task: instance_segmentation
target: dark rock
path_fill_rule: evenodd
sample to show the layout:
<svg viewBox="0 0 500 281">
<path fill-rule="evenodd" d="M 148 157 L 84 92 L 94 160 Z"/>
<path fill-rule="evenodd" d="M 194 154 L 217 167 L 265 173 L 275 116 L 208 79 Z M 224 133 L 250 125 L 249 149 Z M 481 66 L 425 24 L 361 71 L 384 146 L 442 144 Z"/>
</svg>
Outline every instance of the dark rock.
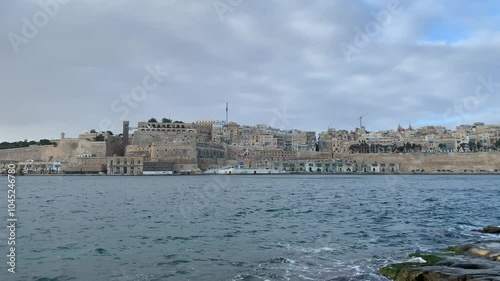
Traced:
<svg viewBox="0 0 500 281">
<path fill-rule="evenodd" d="M 460 281 L 465 280 L 488 281 L 500 281 L 500 241 L 484 241 L 472 244 L 448 248 L 445 252 L 433 254 L 413 254 L 409 257 L 420 257 L 426 261 L 426 263 L 413 263 L 409 262 L 389 265 L 380 269 L 379 272 L 383 275 L 397 281 Z"/>
<path fill-rule="evenodd" d="M 450 265 L 449 266 L 449 267 L 453 267 L 467 269 L 486 269 L 491 268 L 490 266 L 482 264 L 463 263 L 462 263 L 454 263 Z"/>
<path fill-rule="evenodd" d="M 499 234 L 500 234 L 500 227 L 494 226 L 488 226 L 484 227 L 481 231 L 482 233 Z"/>
</svg>

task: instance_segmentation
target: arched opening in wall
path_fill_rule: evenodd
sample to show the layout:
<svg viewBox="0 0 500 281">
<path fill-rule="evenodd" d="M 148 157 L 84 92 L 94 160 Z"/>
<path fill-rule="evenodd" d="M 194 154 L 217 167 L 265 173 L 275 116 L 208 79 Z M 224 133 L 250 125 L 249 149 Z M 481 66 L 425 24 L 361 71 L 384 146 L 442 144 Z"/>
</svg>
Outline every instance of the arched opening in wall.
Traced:
<svg viewBox="0 0 500 281">
<path fill-rule="evenodd" d="M 180 128 L 180 126 L 178 125 L 176 125 L 176 128 Z"/>
</svg>

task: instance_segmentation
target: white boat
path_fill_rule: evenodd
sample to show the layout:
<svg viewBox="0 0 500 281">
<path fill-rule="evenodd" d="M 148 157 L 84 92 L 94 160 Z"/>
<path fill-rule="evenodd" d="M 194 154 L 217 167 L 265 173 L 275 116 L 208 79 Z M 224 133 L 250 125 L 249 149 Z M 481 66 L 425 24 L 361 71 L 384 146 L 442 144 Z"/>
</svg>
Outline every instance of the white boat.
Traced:
<svg viewBox="0 0 500 281">
<path fill-rule="evenodd" d="M 268 168 L 245 168 L 241 166 L 227 166 L 218 168 L 210 169 L 209 169 L 203 172 L 203 174 L 282 174 L 287 173 L 286 171 L 282 170 L 276 170 Z"/>
</svg>

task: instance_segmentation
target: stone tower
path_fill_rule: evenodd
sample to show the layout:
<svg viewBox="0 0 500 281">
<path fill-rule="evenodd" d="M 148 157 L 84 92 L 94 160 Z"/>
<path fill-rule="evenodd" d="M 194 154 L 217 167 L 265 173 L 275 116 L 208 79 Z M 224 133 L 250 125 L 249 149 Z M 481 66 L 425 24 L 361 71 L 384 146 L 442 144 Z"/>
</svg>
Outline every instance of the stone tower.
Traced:
<svg viewBox="0 0 500 281">
<path fill-rule="evenodd" d="M 128 144 L 129 140 L 129 121 L 123 121 L 123 142 L 125 149 Z"/>
</svg>

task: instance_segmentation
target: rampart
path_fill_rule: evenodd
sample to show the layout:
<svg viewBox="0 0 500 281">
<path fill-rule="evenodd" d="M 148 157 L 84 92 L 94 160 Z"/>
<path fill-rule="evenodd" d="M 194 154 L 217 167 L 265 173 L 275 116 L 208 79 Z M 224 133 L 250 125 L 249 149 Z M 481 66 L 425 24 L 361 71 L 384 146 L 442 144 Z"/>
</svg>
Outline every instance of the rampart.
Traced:
<svg viewBox="0 0 500 281">
<path fill-rule="evenodd" d="M 478 171 L 500 170 L 500 152 L 479 152 L 477 153 L 439 153 L 429 154 L 419 153 L 397 154 L 335 154 L 334 158 L 370 163 L 376 162 L 399 163 L 401 172 L 410 172 L 418 170 L 423 170 L 426 172 L 448 171 L 461 172 L 473 170 Z"/>
<path fill-rule="evenodd" d="M 0 150 L 0 160 L 7 160 L 24 161 L 33 159 L 34 160 L 41 160 L 50 162 L 52 161 L 75 162 L 77 157 L 82 154 L 93 154 L 97 157 L 106 157 L 106 142 L 98 142 L 81 139 L 62 139 L 55 148 L 53 145 L 45 146 L 35 146 L 24 148 L 19 148 Z"/>
</svg>

